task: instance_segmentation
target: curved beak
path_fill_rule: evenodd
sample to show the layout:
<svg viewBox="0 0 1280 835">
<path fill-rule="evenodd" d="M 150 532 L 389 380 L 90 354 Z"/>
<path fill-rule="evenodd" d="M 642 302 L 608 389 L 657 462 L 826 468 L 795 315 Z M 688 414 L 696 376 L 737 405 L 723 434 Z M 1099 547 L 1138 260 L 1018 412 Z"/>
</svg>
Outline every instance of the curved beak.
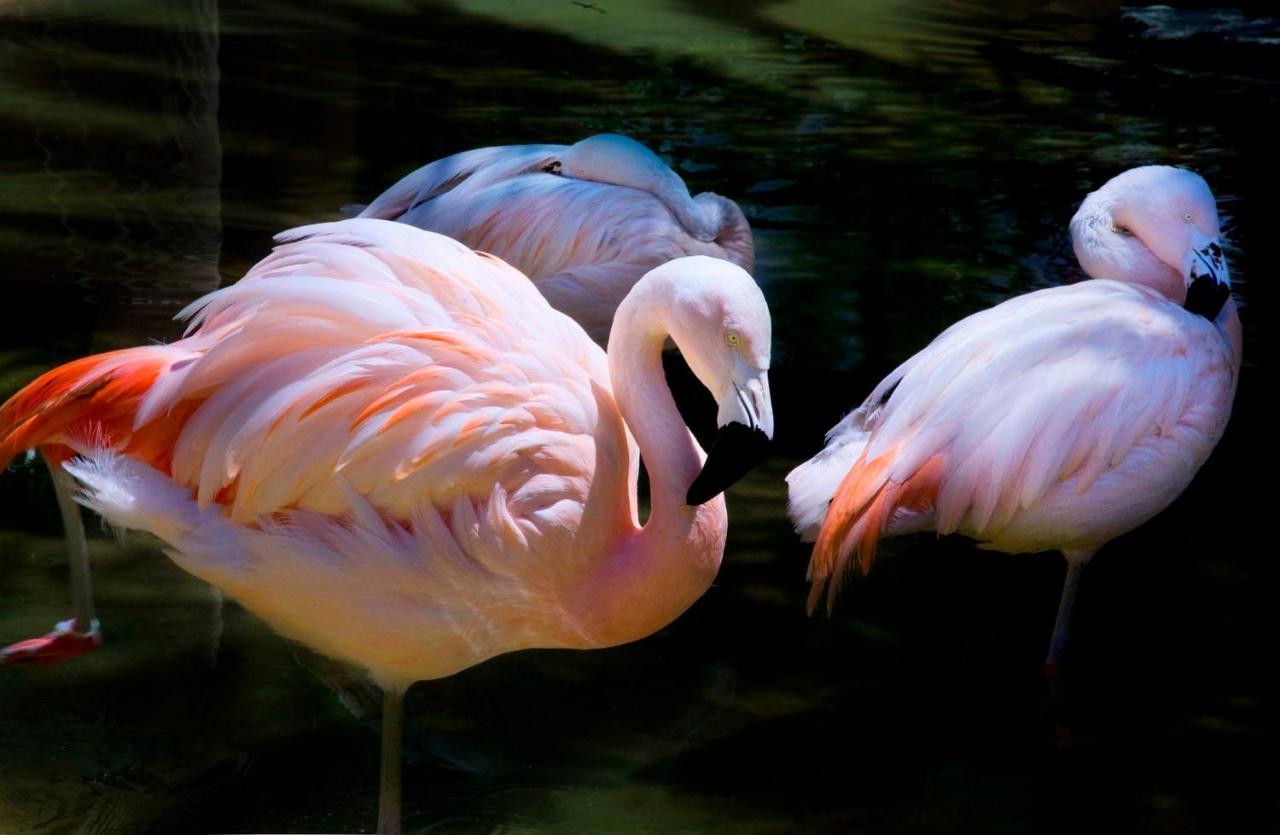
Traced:
<svg viewBox="0 0 1280 835">
<path fill-rule="evenodd" d="M 699 505 L 715 497 L 744 476 L 763 459 L 773 435 L 774 422 L 766 370 L 749 370 L 744 364 L 721 397 L 717 420 L 719 429 L 703 468 L 688 490 L 686 500 L 689 505 Z"/>
<path fill-rule="evenodd" d="M 1185 308 L 1212 321 L 1216 318 L 1230 294 L 1230 281 L 1228 268 L 1219 239 L 1206 236 L 1196 230 L 1184 264 L 1184 275 L 1187 285 Z"/>
</svg>

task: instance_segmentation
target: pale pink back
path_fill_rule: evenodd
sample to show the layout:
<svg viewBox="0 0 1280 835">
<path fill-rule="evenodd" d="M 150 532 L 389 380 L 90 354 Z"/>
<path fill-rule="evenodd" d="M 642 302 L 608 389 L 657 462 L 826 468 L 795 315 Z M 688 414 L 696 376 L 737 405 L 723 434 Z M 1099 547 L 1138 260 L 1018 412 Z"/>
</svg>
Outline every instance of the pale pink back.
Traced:
<svg viewBox="0 0 1280 835">
<path fill-rule="evenodd" d="M 362 216 L 394 220 L 448 235 L 473 248 L 502 257 L 530 277 L 553 306 L 574 318 L 602 345 L 606 340 L 615 309 L 632 286 L 649 270 L 680 256 L 703 255 L 726 259 L 751 272 L 755 262 L 751 231 L 736 204 L 712 195 L 698 195 L 697 201 L 717 201 L 735 220 L 716 241 L 702 242 L 691 236 L 661 200 L 647 192 L 628 187 L 552 175 L 539 170 L 566 146 L 535 145 L 479 149 L 437 161 L 403 179 L 363 211 Z"/>
<path fill-rule="evenodd" d="M 1090 550 L 1145 522 L 1185 488 L 1225 430 L 1239 362 L 1227 333 L 1235 312 L 1230 304 L 1216 324 L 1194 315 L 1148 288 L 1104 279 L 1022 295 L 960 321 L 888 376 L 860 409 L 834 429 L 827 450 L 790 474 L 793 518 L 804 527 L 823 519 L 812 570 L 815 581 L 838 575 L 852 556 L 860 553 L 865 568 L 879 536 L 924 529 L 967 534 L 990 547 L 1011 552 L 1057 549 Z"/>
<path fill-rule="evenodd" d="M 540 515 L 563 513 L 563 502 L 583 503 L 595 472 L 597 431 L 603 422 L 613 458 L 628 456 L 611 401 L 603 355 L 572 321 L 550 309 L 518 271 L 447 239 L 377 220 L 301 228 L 281 237 L 285 244 L 235 285 L 206 297 L 189 309 L 198 344 L 218 334 L 200 358 L 170 370 L 146 397 L 138 417 L 141 432 L 147 419 L 193 397 L 205 400 L 180 435 L 173 456 L 173 480 L 193 488 L 202 505 L 225 496 L 233 518 L 244 522 L 287 508 L 339 513 L 345 499 L 334 475 L 392 518 L 411 519 L 422 502 L 449 508 L 459 501 L 485 503 L 500 492 L 506 495 L 502 521 L 533 534 Z"/>
</svg>

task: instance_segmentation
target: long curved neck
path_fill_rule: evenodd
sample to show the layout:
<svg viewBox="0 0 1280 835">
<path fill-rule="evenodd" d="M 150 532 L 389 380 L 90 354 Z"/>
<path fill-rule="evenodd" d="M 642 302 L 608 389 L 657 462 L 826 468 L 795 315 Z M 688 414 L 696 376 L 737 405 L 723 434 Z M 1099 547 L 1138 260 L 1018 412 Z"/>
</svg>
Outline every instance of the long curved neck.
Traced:
<svg viewBox="0 0 1280 835">
<path fill-rule="evenodd" d="M 665 379 L 661 355 L 668 332 L 661 315 L 665 300 L 652 293 L 647 283 L 628 295 L 616 313 L 608 355 L 611 380 L 619 408 L 638 445 L 649 476 L 651 495 L 651 513 L 648 527 L 689 523 L 696 510 L 685 503 L 684 494 L 700 470 L 705 456 L 683 422 Z"/>
<path fill-rule="evenodd" d="M 649 477 L 651 510 L 647 522 L 609 556 L 599 581 L 592 590 L 594 636 L 600 645 L 612 645 L 642 638 L 669 624 L 703 594 L 714 578 L 722 558 L 728 518 L 722 496 L 695 508 L 687 505 L 684 497 L 706 457 L 680 416 L 664 377 L 661 354 L 669 330 L 662 324 L 666 298 L 672 298 L 651 275 L 636 285 L 617 311 L 610 338 L 608 356 L 613 393 L 621 413 L 636 440 Z"/>
</svg>

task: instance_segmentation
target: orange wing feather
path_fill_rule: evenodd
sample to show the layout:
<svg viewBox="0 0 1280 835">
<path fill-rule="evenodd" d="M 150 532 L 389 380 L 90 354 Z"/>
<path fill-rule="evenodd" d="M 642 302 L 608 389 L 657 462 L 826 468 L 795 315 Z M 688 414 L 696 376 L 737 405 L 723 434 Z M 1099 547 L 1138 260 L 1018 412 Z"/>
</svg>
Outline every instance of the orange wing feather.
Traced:
<svg viewBox="0 0 1280 835">
<path fill-rule="evenodd" d="M 901 482 L 890 480 L 886 475 L 898 460 L 896 445 L 869 463 L 862 455 L 841 482 L 833 498 L 813 549 L 809 570 L 811 588 L 807 608 L 811 614 L 825 590 L 828 611 L 832 609 L 851 557 L 856 554 L 860 571 L 865 574 L 870 568 L 880 537 L 899 511 L 922 512 L 935 505 L 945 471 L 946 455 L 938 454 L 929 459 L 913 474 Z"/>
<path fill-rule="evenodd" d="M 49 371 L 14 395 L 0 409 L 0 469 L 22 451 L 41 446 L 54 461 L 70 458 L 74 441 L 92 439 L 95 445 L 114 446 L 167 472 L 171 460 L 173 446 L 184 422 L 200 403 L 190 403 L 148 424 L 145 432 L 135 432 L 133 422 L 141 402 L 160 374 L 183 355 L 154 346 L 110 352 L 79 359 Z"/>
</svg>

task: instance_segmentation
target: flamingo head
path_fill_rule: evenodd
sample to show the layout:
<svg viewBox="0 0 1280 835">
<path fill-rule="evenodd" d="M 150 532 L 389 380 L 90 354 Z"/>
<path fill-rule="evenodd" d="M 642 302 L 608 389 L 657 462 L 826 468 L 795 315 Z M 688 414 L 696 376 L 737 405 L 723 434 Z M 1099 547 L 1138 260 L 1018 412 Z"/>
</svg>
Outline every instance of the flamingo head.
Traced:
<svg viewBox="0 0 1280 835">
<path fill-rule="evenodd" d="M 655 269 L 650 275 L 670 274 L 666 323 L 669 333 L 696 376 L 718 401 L 718 433 L 702 469 L 688 490 L 686 498 L 690 505 L 703 504 L 748 473 L 763 457 L 775 430 L 768 378 L 771 350 L 771 317 L 761 289 L 745 270 L 727 261 L 706 256 L 690 256 L 673 260 Z"/>
<path fill-rule="evenodd" d="M 1073 244 L 1083 267 L 1094 277 L 1130 280 L 1145 272 L 1180 276 L 1186 309 L 1214 320 L 1230 294 L 1229 270 L 1222 250 L 1220 224 L 1214 197 L 1204 179 L 1191 171 L 1165 166 L 1143 166 L 1121 173 L 1086 198 L 1072 222 Z"/>
</svg>

